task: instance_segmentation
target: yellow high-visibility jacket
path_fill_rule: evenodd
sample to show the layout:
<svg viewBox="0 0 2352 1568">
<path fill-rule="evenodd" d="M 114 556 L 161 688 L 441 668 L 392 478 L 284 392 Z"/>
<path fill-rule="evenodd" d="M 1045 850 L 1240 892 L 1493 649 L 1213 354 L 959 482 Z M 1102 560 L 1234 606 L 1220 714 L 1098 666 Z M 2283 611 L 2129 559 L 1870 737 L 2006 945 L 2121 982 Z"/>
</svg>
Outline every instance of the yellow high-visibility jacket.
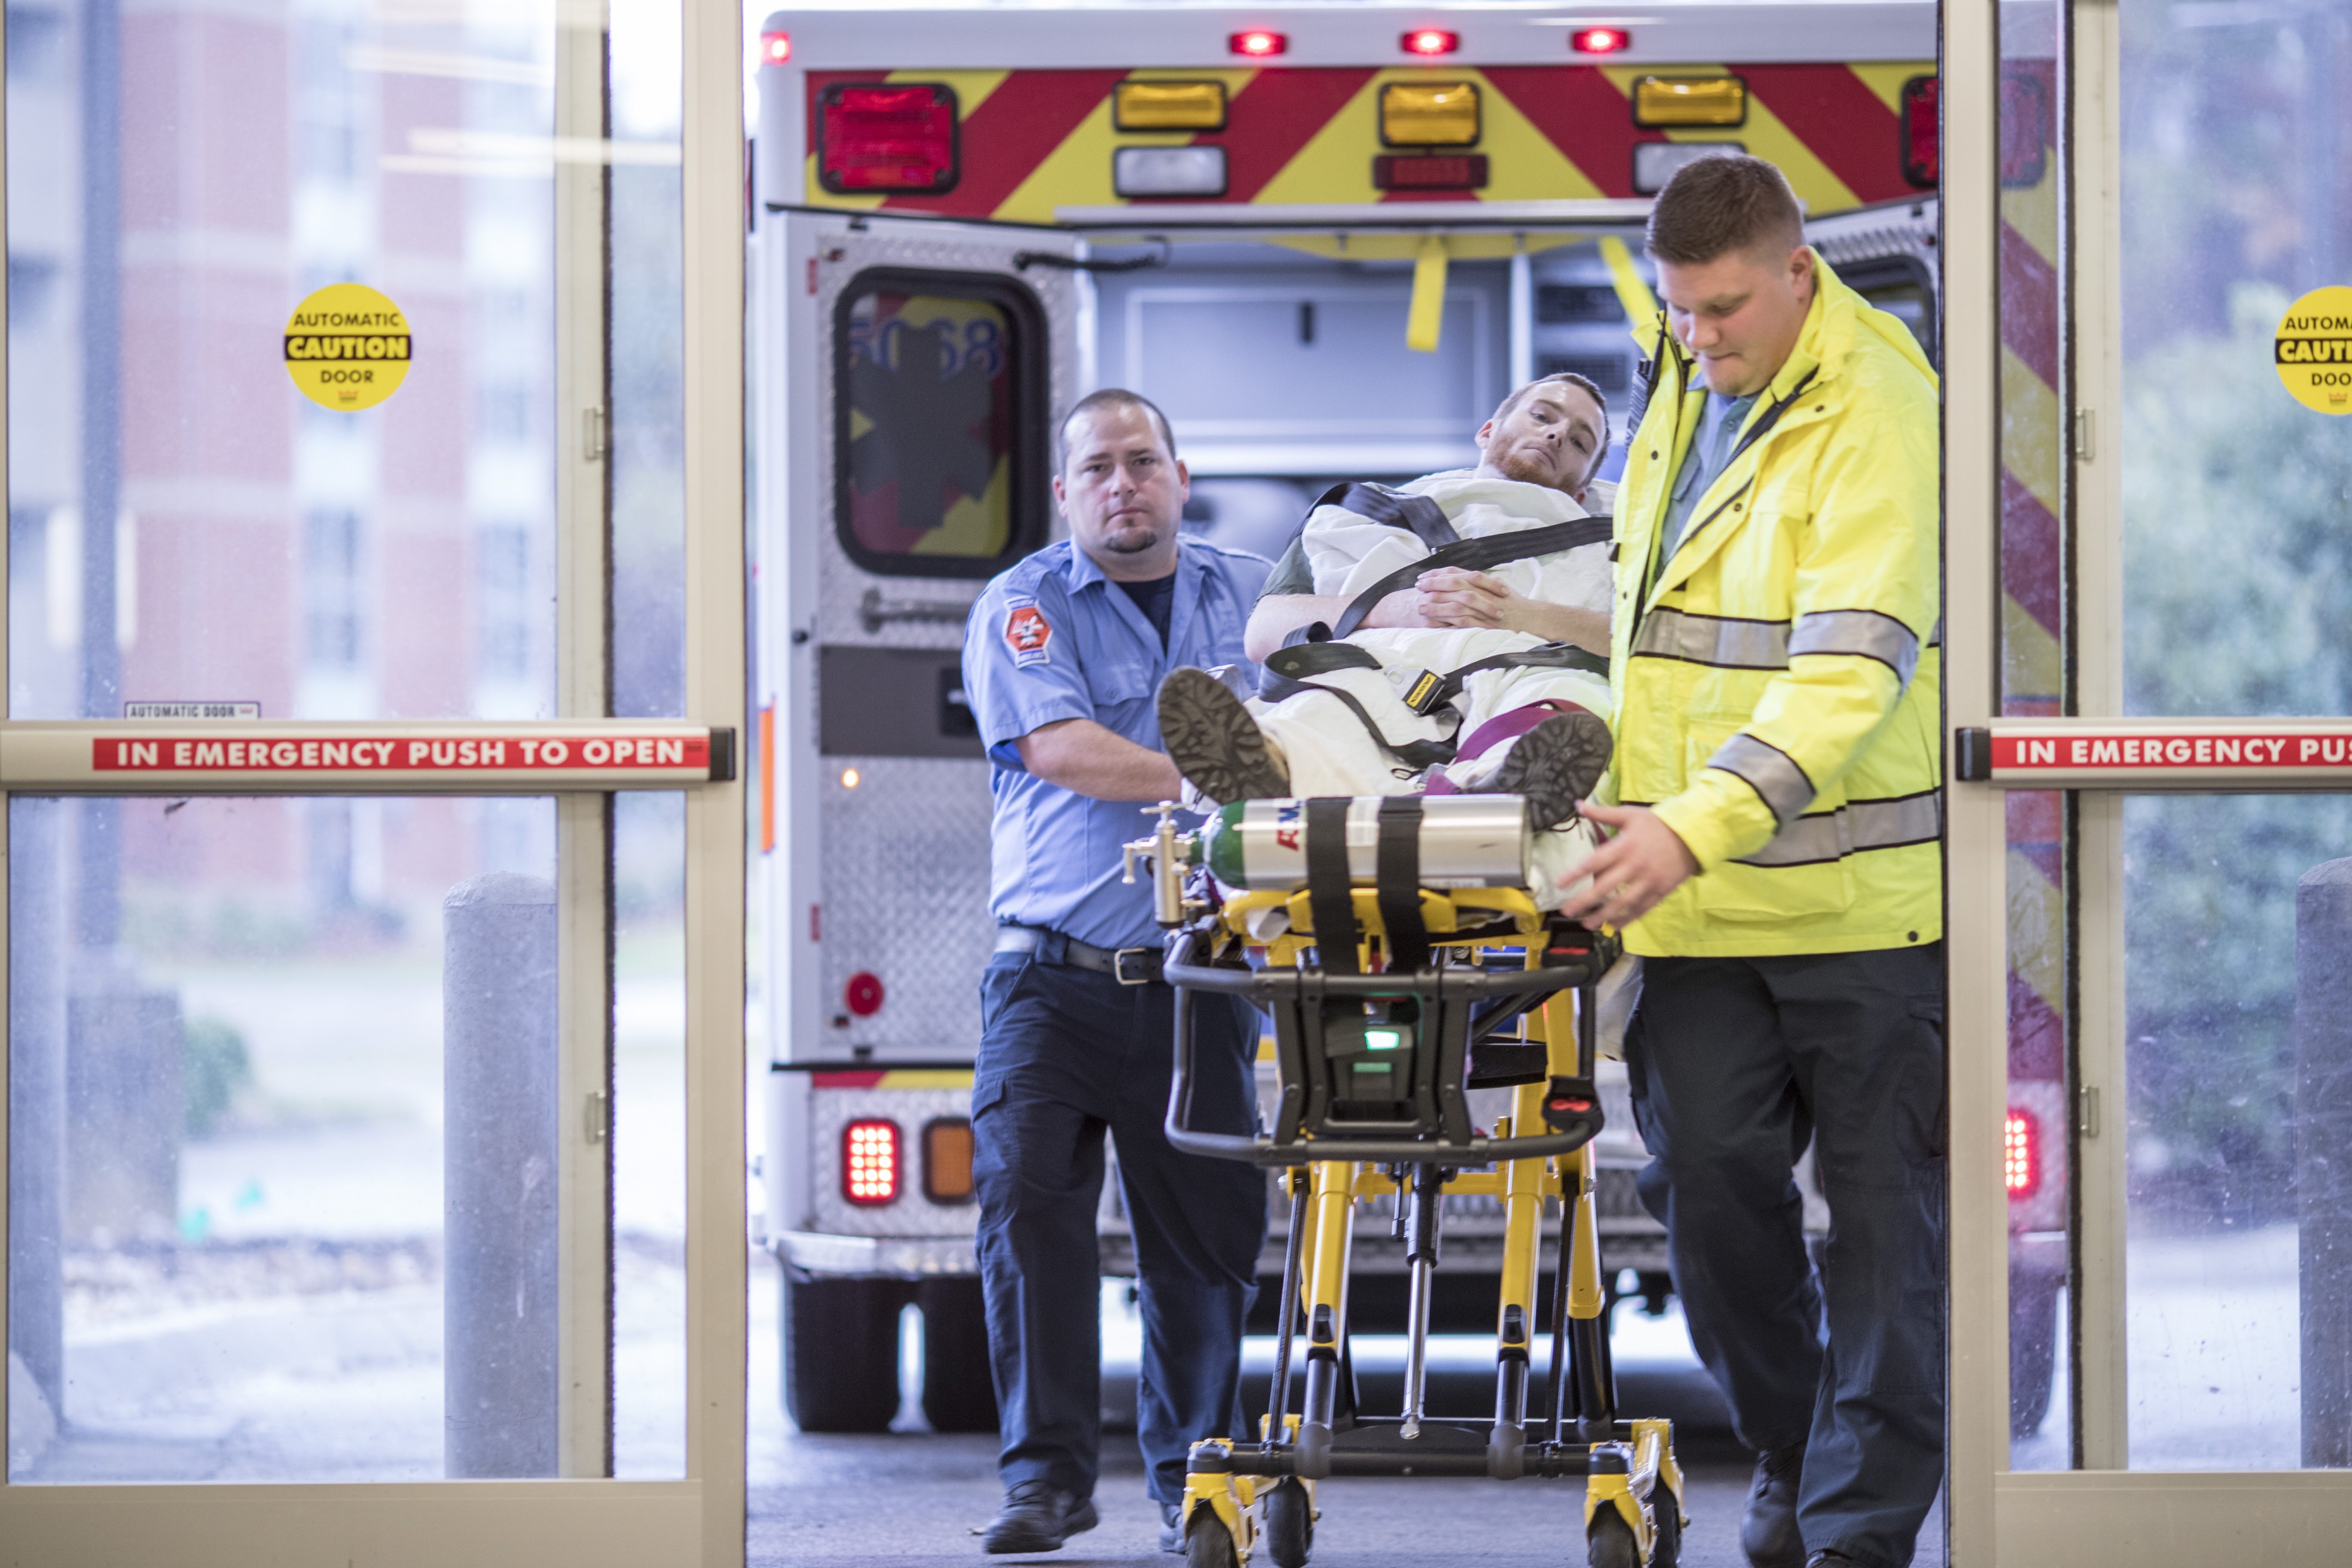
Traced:
<svg viewBox="0 0 2352 1568">
<path fill-rule="evenodd" d="M 1618 491 L 1612 655 L 1615 757 L 1601 798 L 1651 805 L 1689 847 L 1701 870 L 1626 931 L 1632 952 L 1664 956 L 1805 954 L 1906 947 L 1940 938 L 1939 451 L 1937 377 L 1906 327 L 1843 284 L 1816 255 L 1818 288 L 1795 351 L 1749 412 L 1735 456 L 1701 498 L 1671 559 L 1655 558 L 1672 483 L 1698 424 L 1706 393 L 1662 319 L 1636 331 L 1660 367 Z"/>
</svg>

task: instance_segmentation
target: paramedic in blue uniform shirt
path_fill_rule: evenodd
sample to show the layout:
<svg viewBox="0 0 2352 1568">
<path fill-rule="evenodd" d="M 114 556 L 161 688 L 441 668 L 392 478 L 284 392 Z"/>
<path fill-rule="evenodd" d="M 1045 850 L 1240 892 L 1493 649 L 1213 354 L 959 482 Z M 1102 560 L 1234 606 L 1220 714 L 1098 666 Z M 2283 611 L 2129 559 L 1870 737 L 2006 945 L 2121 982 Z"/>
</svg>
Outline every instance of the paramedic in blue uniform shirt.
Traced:
<svg viewBox="0 0 2352 1568">
<path fill-rule="evenodd" d="M 1244 663 L 1243 629 L 1271 563 L 1179 536 L 1189 482 L 1164 415 L 1138 395 L 1108 388 L 1079 401 L 1059 426 L 1055 500 L 1071 533 L 994 578 L 973 605 L 962 657 L 967 689 L 993 766 L 992 908 L 998 944 L 982 979 L 982 1026 L 971 1104 L 980 1220 L 977 1239 L 1001 1430 L 1003 1507 L 983 1539 L 988 1552 L 1045 1552 L 1095 1525 L 1100 1415 L 1097 1212 L 1111 1132 L 1137 1259 L 1143 1333 L 1138 1423 L 1149 1492 L 1160 1508 L 1163 1550 L 1181 1551 L 1174 1528 L 1192 1442 L 1241 1432 L 1238 1355 L 1265 1226 L 1264 1176 L 1255 1166 L 1175 1152 L 1162 1132 L 1171 1070 L 1172 993 L 1159 978 L 1161 940 L 1144 882 L 1121 883 L 1121 845 L 1148 833 L 1147 805 L 1179 796 L 1181 778 L 1160 746 L 1153 696 L 1170 669 Z M 1255 1014 L 1236 999 L 1202 996 L 1195 1005 L 1196 1126 L 1253 1130 Z"/>
</svg>

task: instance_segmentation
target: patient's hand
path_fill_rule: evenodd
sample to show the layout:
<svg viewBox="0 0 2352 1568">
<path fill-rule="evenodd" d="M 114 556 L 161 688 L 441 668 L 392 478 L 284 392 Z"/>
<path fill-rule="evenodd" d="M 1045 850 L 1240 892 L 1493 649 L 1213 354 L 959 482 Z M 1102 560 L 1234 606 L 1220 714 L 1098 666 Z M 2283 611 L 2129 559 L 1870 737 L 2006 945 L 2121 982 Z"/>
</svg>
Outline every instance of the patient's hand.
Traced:
<svg viewBox="0 0 2352 1568">
<path fill-rule="evenodd" d="M 1508 629 L 1532 635 L 1548 641 L 1573 644 L 1604 657 L 1609 653 L 1610 629 L 1606 613 L 1524 597 L 1497 577 L 1461 568 L 1442 568 L 1422 574 L 1415 589 L 1422 616 L 1430 626 Z"/>
<path fill-rule="evenodd" d="M 1485 573 L 1460 568 L 1442 568 L 1422 574 L 1414 591 L 1422 623 L 1432 627 L 1491 627 L 1517 629 L 1511 617 L 1528 604 L 1504 582 Z"/>
</svg>

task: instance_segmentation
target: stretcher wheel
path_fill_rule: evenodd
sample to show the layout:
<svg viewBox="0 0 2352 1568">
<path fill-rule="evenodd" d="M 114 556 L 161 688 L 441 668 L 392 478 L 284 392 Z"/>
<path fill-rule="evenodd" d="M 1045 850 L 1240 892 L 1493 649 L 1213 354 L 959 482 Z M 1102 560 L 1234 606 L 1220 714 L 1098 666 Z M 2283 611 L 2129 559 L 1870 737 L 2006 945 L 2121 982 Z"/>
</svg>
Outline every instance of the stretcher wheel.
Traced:
<svg viewBox="0 0 2352 1568">
<path fill-rule="evenodd" d="M 1650 1568 L 1678 1568 L 1682 1525 L 1678 1499 L 1661 1481 L 1651 1493 L 1651 1501 L 1654 1511 L 1654 1541 Z"/>
<path fill-rule="evenodd" d="M 1594 1514 L 1588 1531 L 1588 1568 L 1643 1568 L 1635 1533 L 1613 1505 L 1605 1505 Z"/>
<path fill-rule="evenodd" d="M 1238 1568 L 1238 1555 L 1231 1535 L 1221 1519 L 1210 1508 L 1202 1507 L 1195 1511 L 1188 1526 L 1185 1540 L 1185 1568 Z"/>
<path fill-rule="evenodd" d="M 1265 1502 L 1265 1521 L 1270 1556 L 1276 1568 L 1304 1568 L 1311 1552 L 1313 1531 L 1313 1510 L 1305 1488 L 1296 1480 L 1284 1480 L 1272 1490 Z"/>
</svg>

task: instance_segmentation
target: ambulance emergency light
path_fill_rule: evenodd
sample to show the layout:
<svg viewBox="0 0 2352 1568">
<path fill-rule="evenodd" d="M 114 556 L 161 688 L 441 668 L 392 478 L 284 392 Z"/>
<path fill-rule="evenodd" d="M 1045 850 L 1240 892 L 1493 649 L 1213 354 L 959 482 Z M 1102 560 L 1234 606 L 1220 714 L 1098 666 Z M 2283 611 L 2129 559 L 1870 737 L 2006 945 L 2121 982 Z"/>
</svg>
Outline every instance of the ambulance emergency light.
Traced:
<svg viewBox="0 0 2352 1568">
<path fill-rule="evenodd" d="M 1264 29 L 1248 29 L 1229 35 L 1229 51 L 1234 54 L 1250 58 L 1265 58 L 1286 53 L 1286 35 Z"/>
<path fill-rule="evenodd" d="M 789 63 L 791 56 L 791 40 L 789 31 L 772 30 L 761 33 L 760 42 L 761 58 L 763 64 L 780 66 Z"/>
<path fill-rule="evenodd" d="M 1381 139 L 1384 146 L 1396 147 L 1463 146 L 1477 142 L 1481 130 L 1479 93 L 1475 85 L 1468 82 L 1431 83 L 1391 82 L 1382 88 L 1379 102 Z"/>
<path fill-rule="evenodd" d="M 1748 89 L 1740 77 L 1645 76 L 1634 82 L 1633 122 L 1643 129 L 1706 126 L 1737 126 L 1745 123 Z"/>
<path fill-rule="evenodd" d="M 959 175 L 958 100 L 952 89 L 941 83 L 831 83 L 820 91 L 817 114 L 817 162 L 820 184 L 834 195 L 898 190 L 936 194 L 953 189 Z"/>
<path fill-rule="evenodd" d="M 1436 28 L 1421 28 L 1407 32 L 1401 37 L 1401 47 L 1407 53 L 1425 57 L 1434 57 L 1451 54 L 1459 47 L 1458 34 Z"/>
<path fill-rule="evenodd" d="M 1570 42 L 1573 51 L 1580 54 L 1595 55 L 1621 53 L 1631 46 L 1630 34 L 1622 28 L 1609 26 L 1593 26 L 1576 30 L 1570 34 Z"/>
<path fill-rule="evenodd" d="M 1223 83 L 1216 80 L 1144 80 L 1120 82 L 1113 91 L 1113 127 L 1119 132 L 1178 131 L 1215 132 L 1224 130 L 1226 119 L 1226 90 Z"/>
</svg>

